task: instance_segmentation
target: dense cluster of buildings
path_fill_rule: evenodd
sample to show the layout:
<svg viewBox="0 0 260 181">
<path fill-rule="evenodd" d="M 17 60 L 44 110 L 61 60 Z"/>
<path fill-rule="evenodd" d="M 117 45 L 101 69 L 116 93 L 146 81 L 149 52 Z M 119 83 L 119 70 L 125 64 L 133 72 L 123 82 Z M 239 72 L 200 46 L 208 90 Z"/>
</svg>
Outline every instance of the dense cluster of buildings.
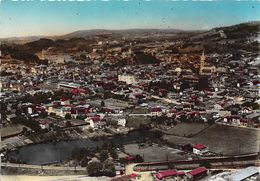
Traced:
<svg viewBox="0 0 260 181">
<path fill-rule="evenodd" d="M 168 47 L 177 46 L 179 42 L 173 43 L 166 42 L 160 47 L 153 43 L 122 46 L 118 41 L 106 42 L 99 41 L 90 53 L 82 52 L 73 55 L 54 52 L 50 49 L 36 53 L 40 59 L 49 59 L 49 65 L 40 65 L 20 63 L 1 63 L 1 79 L 0 86 L 2 127 L 7 127 L 13 124 L 21 124 L 34 131 L 51 131 L 55 128 L 58 129 L 76 127 L 83 129 L 90 129 L 95 132 L 100 130 L 109 129 L 118 131 L 123 130 L 127 133 L 132 127 L 128 126 L 129 117 L 140 116 L 147 117 L 153 120 L 152 126 L 162 129 L 161 125 L 173 128 L 176 124 L 193 122 L 200 123 L 220 124 L 231 126 L 260 128 L 259 96 L 260 91 L 259 68 L 251 63 L 256 61 L 246 54 L 235 61 L 232 54 L 198 54 L 178 56 Z M 160 171 L 153 175 L 155 180 L 161 180 L 170 177 L 194 180 L 208 176 L 208 170 L 204 167 L 200 167 L 188 172 L 174 170 Z M 136 51 L 150 54 L 158 59 L 160 63 L 150 64 L 139 64 L 135 62 Z M 209 152 L 206 145 L 198 143 L 192 146 L 192 153 L 199 156 Z M 248 169 L 240 173 L 229 175 L 231 181 L 248 174 L 255 175 L 255 169 Z M 117 64 L 124 62 L 123 66 Z"/>
</svg>

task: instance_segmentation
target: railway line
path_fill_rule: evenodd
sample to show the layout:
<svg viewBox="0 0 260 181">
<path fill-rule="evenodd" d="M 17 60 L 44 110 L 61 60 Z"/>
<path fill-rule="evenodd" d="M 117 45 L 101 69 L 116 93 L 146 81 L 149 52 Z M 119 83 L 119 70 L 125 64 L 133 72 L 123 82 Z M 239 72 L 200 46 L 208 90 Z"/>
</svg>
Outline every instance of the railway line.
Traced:
<svg viewBox="0 0 260 181">
<path fill-rule="evenodd" d="M 190 160 L 178 160 L 162 162 L 157 162 L 141 163 L 137 164 L 134 166 L 134 170 L 138 172 L 146 171 L 150 171 L 163 170 L 175 168 L 176 169 L 193 169 L 203 165 L 204 166 L 209 167 L 213 169 L 232 168 L 236 168 L 248 166 L 260 166 L 259 155 L 258 153 L 252 153 L 254 154 L 240 155 L 236 156 L 216 157 L 198 159 Z"/>
</svg>

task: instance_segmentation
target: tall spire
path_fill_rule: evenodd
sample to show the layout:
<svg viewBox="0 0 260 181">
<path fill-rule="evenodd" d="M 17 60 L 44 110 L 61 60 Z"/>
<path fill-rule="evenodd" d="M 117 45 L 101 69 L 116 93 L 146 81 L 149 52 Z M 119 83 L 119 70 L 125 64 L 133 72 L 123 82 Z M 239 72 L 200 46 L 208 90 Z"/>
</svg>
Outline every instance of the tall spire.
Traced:
<svg viewBox="0 0 260 181">
<path fill-rule="evenodd" d="M 205 65 L 205 58 L 206 60 L 204 53 L 204 51 L 203 51 L 201 56 L 200 59 L 200 75 L 202 72 L 202 70 Z"/>
</svg>

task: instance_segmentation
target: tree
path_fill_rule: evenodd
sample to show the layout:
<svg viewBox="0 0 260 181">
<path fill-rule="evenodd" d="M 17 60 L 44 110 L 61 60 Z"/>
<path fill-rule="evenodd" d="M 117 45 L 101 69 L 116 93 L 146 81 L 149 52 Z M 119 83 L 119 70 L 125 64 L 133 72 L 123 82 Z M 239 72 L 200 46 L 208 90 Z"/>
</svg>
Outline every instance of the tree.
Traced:
<svg viewBox="0 0 260 181">
<path fill-rule="evenodd" d="M 198 90 L 203 90 L 209 88 L 209 81 L 207 77 L 200 77 L 198 84 L 197 83 Z"/>
<path fill-rule="evenodd" d="M 135 161 L 139 163 L 143 162 L 144 161 L 142 157 L 143 156 L 140 156 L 139 154 L 135 156 Z"/>
<path fill-rule="evenodd" d="M 118 159 L 118 155 L 116 150 L 115 149 L 111 149 L 110 152 L 110 156 L 114 159 Z"/>
<path fill-rule="evenodd" d="M 88 163 L 88 159 L 87 158 L 83 158 L 81 161 L 81 165 L 80 163 L 81 167 L 87 167 Z"/>
<path fill-rule="evenodd" d="M 48 117 L 48 113 L 46 112 L 41 112 L 39 116 L 42 118 L 47 118 Z"/>
<path fill-rule="evenodd" d="M 205 161 L 201 163 L 200 164 L 201 167 L 205 167 L 209 169 L 210 167 L 211 169 L 211 164 L 209 162 Z"/>
<path fill-rule="evenodd" d="M 65 119 L 71 119 L 71 114 L 67 113 L 65 116 Z"/>
<path fill-rule="evenodd" d="M 66 127 L 71 127 L 72 125 L 73 124 L 69 121 L 66 121 Z"/>
<path fill-rule="evenodd" d="M 186 81 L 183 81 L 180 87 L 181 92 L 182 91 L 186 89 L 189 89 L 190 88 L 190 84 Z"/>
<path fill-rule="evenodd" d="M 102 150 L 100 154 L 100 161 L 103 162 L 108 158 L 108 151 L 106 150 Z"/>
<path fill-rule="evenodd" d="M 56 116 L 56 113 L 51 112 L 50 115 L 51 116 Z"/>
<path fill-rule="evenodd" d="M 103 165 L 103 171 L 105 175 L 110 176 L 115 176 L 116 172 L 114 164 L 111 162 L 105 162 Z"/>
<path fill-rule="evenodd" d="M 105 105 L 105 103 L 102 99 L 101 103 L 101 107 L 104 107 Z"/>
<path fill-rule="evenodd" d="M 102 164 L 98 162 L 92 162 L 90 163 L 89 163 L 87 167 L 87 171 L 89 176 L 93 176 L 97 175 L 101 172 L 102 168 Z"/>
<path fill-rule="evenodd" d="M 22 131 L 24 134 L 27 133 L 28 130 L 27 127 L 23 127 Z"/>
</svg>

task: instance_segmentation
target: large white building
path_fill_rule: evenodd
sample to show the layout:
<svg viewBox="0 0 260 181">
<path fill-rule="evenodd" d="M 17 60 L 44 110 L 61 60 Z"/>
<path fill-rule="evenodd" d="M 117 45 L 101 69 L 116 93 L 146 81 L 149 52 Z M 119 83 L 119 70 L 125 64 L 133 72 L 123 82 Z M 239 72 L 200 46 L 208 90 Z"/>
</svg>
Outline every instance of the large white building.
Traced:
<svg viewBox="0 0 260 181">
<path fill-rule="evenodd" d="M 136 82 L 135 77 L 132 75 L 118 75 L 118 81 L 126 82 L 126 84 L 135 84 Z"/>
<path fill-rule="evenodd" d="M 52 53 L 47 50 L 42 50 L 42 51 L 37 53 L 36 55 L 42 60 L 46 59 L 50 62 L 48 63 L 55 63 L 62 64 L 68 62 L 73 62 L 74 60 L 71 56 L 71 55 L 63 53 Z"/>
</svg>

